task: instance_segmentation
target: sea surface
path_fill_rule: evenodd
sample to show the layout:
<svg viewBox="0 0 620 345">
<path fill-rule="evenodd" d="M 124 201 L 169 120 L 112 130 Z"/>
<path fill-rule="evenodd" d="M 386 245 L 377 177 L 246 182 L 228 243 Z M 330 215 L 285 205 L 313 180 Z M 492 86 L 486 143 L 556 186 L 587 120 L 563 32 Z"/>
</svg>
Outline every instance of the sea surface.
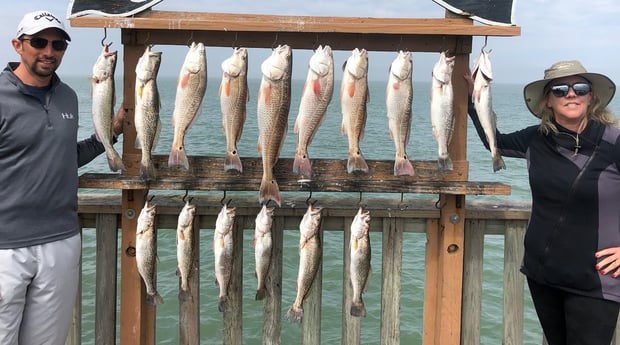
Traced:
<svg viewBox="0 0 620 345">
<path fill-rule="evenodd" d="M 404 234 L 400 331 L 402 344 L 422 344 L 423 321 L 425 234 Z M 511 185 L 512 194 L 508 196 L 468 196 L 468 200 L 483 199 L 498 202 L 530 200 L 525 159 L 505 158 L 507 169 L 493 174 L 490 153 L 483 147 L 472 125 L 468 120 L 467 156 L 470 163 L 470 181 L 496 181 Z M 501 344 L 502 334 L 503 236 L 486 236 L 485 241 L 482 306 L 481 343 L 488 345 Z M 342 233 L 326 231 L 324 235 L 323 279 L 321 344 L 339 344 L 341 333 L 342 267 Z M 156 344 L 178 344 L 178 279 L 176 275 L 176 253 L 173 231 L 159 231 L 159 261 L 157 286 L 166 303 L 157 307 Z M 201 115 L 185 138 L 186 150 L 190 156 L 224 156 L 225 138 L 222 131 L 218 92 L 220 76 L 210 76 Z M 212 246 L 213 229 L 201 230 L 201 248 L 206 248 L 200 255 L 201 279 L 200 336 L 202 344 L 222 344 L 222 316 L 217 309 L 217 288 L 214 283 Z M 385 95 L 386 81 L 369 81 L 370 96 L 366 133 L 360 147 L 367 159 L 394 159 L 394 146 L 389 136 L 385 111 Z M 411 139 L 407 151 L 411 160 L 431 160 L 437 158 L 437 145 L 432 137 L 430 123 L 429 82 L 414 82 L 413 119 Z M 537 119 L 527 111 L 522 98 L 522 85 L 493 84 L 493 105 L 498 117 L 498 129 L 505 133 L 538 123 Z M 340 81 L 336 80 L 334 96 L 326 117 L 309 149 L 310 158 L 347 159 L 347 140 L 340 132 L 341 115 L 338 93 Z M 244 344 L 261 344 L 262 303 L 254 301 L 255 281 L 251 243 L 253 231 L 246 230 L 244 236 L 244 268 L 243 334 Z M 379 344 L 381 251 L 381 234 L 374 231 L 371 235 L 373 277 L 364 298 L 368 314 L 361 322 L 363 344 Z M 95 233 L 87 228 L 84 232 L 83 257 L 83 331 L 82 340 L 85 345 L 94 343 Z M 282 316 L 294 301 L 298 259 L 296 250 L 299 236 L 297 231 L 284 231 L 284 259 L 282 290 Z M 164 126 L 155 154 L 169 154 L 172 138 L 171 116 L 174 105 L 176 78 L 160 76 L 158 83 L 162 101 L 161 117 Z M 259 157 L 256 148 L 257 138 L 256 107 L 259 79 L 249 79 L 250 97 L 247 120 L 237 149 L 242 157 Z M 87 78 L 72 77 L 63 79 L 77 90 L 80 101 L 80 139 L 93 133 L 91 114 L 90 85 Z M 298 111 L 304 75 L 293 82 L 289 127 L 281 157 L 293 157 L 297 140 L 292 128 Z M 542 336 L 527 288 L 525 293 L 524 344 L 541 344 Z M 282 344 L 298 344 L 301 333 L 298 325 L 282 321 Z M 80 170 L 80 174 L 88 172 L 109 173 L 106 159 L 102 155 Z M 122 80 L 117 76 L 117 105 L 122 101 Z M 80 193 L 121 193 L 116 191 L 80 190 Z M 437 196 L 410 194 L 404 198 L 428 198 Z M 620 108 L 617 101 L 610 106 L 617 114 Z M 121 151 L 120 141 L 115 147 Z M 234 198 L 232 191 L 228 196 Z"/>
</svg>

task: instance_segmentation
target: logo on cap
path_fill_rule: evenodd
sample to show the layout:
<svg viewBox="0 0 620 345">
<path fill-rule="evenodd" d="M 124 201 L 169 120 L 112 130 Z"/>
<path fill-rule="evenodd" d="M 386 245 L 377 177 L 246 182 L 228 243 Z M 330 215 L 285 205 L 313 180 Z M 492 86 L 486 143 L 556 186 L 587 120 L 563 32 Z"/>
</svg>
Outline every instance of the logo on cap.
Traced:
<svg viewBox="0 0 620 345">
<path fill-rule="evenodd" d="M 34 17 L 34 20 L 39 20 L 43 18 L 44 18 L 51 22 L 55 20 L 58 24 L 62 24 L 61 21 L 52 14 L 48 12 L 43 12 L 38 14 Z"/>
</svg>

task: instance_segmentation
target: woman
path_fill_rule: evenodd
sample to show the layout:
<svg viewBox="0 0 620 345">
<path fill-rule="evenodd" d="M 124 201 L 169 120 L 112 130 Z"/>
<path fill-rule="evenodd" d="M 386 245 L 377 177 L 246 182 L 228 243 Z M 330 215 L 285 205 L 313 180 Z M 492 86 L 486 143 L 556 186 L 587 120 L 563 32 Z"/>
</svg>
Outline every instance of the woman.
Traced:
<svg viewBox="0 0 620 345">
<path fill-rule="evenodd" d="M 614 333 L 620 305 L 620 252 L 620 131 L 613 116 L 606 108 L 615 94 L 615 84 L 603 74 L 590 73 L 577 61 L 564 61 L 554 64 L 544 72 L 544 78 L 525 85 L 524 96 L 527 107 L 535 116 L 541 119 L 541 123 L 509 134 L 501 134 L 497 130 L 497 146 L 503 156 L 527 158 L 529 179 L 532 195 L 532 208 L 524 243 L 525 248 L 521 271 L 526 275 L 533 302 L 549 345 L 583 344 L 594 345 L 609 345 Z M 469 114 L 484 145 L 489 149 L 489 145 L 475 110 L 470 101 Z M 466 76 L 470 85 L 472 77 Z"/>
</svg>

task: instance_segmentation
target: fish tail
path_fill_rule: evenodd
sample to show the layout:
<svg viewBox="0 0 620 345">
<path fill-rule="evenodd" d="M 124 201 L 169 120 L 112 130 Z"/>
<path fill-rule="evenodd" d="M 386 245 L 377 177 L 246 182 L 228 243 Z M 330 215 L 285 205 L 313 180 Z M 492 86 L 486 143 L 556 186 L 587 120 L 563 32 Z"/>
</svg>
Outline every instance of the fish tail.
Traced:
<svg viewBox="0 0 620 345">
<path fill-rule="evenodd" d="M 107 156 L 108 164 L 111 170 L 114 171 L 122 170 L 126 170 L 121 157 L 117 151 L 113 149 L 112 149 L 108 152 Z"/>
<path fill-rule="evenodd" d="M 307 154 L 300 153 L 296 153 L 295 158 L 293 164 L 293 174 L 300 174 L 306 176 L 311 176 L 312 172 L 311 164 L 309 158 Z"/>
<path fill-rule="evenodd" d="M 185 292 L 187 292 L 189 291 L 189 287 L 187 278 L 185 277 L 181 277 L 181 290 Z"/>
<path fill-rule="evenodd" d="M 151 296 L 153 301 L 152 301 L 154 305 L 164 304 L 164 301 L 160 294 L 157 291 Z"/>
<path fill-rule="evenodd" d="M 227 151 L 226 154 L 224 165 L 224 170 L 227 171 L 231 170 L 235 170 L 239 172 L 242 172 L 242 164 L 239 156 L 236 150 L 234 151 Z"/>
<path fill-rule="evenodd" d="M 449 170 L 453 170 L 453 164 L 451 159 L 449 156 L 443 157 L 440 156 L 438 159 L 438 167 L 440 171 L 444 172 Z"/>
<path fill-rule="evenodd" d="M 263 178 L 260 185 L 259 194 L 259 203 L 264 204 L 272 200 L 280 207 L 281 205 L 281 197 L 278 184 L 275 179 L 268 180 Z"/>
<path fill-rule="evenodd" d="M 170 153 L 168 163 L 168 167 L 173 168 L 181 168 L 185 170 L 189 170 L 189 163 L 183 146 L 178 147 L 173 147 Z"/>
<path fill-rule="evenodd" d="M 366 315 L 366 311 L 365 306 L 362 299 L 360 298 L 359 302 L 352 302 L 350 310 L 350 314 L 353 316 L 358 317 L 365 317 Z"/>
<path fill-rule="evenodd" d="M 360 171 L 366 173 L 369 171 L 368 165 L 367 164 L 360 151 L 356 152 L 358 153 L 352 154 L 350 152 L 347 164 L 347 169 L 348 173 L 351 173 L 356 171 Z"/>
<path fill-rule="evenodd" d="M 303 309 L 294 305 L 288 310 L 288 311 L 286 315 L 287 320 L 294 323 L 301 324 L 303 317 Z"/>
<path fill-rule="evenodd" d="M 506 166 L 504 161 L 500 154 L 498 154 L 493 157 L 493 171 L 496 172 L 502 169 L 506 169 Z"/>
<path fill-rule="evenodd" d="M 260 287 L 262 288 L 257 289 L 256 293 L 255 300 L 260 301 L 258 300 L 263 300 L 267 295 L 267 290 L 265 286 Z"/>
<path fill-rule="evenodd" d="M 407 158 L 403 157 L 398 157 L 395 159 L 394 170 L 394 176 L 398 176 L 405 175 L 414 176 L 415 172 L 412 164 Z"/>
<path fill-rule="evenodd" d="M 224 312 L 227 308 L 228 304 L 228 296 L 220 296 L 218 302 L 218 309 L 220 312 Z"/>
<path fill-rule="evenodd" d="M 148 161 L 148 163 L 144 163 L 144 162 L 141 163 L 140 172 L 140 177 L 141 177 L 143 181 L 152 181 L 155 179 L 156 175 L 156 170 L 152 161 Z"/>
</svg>

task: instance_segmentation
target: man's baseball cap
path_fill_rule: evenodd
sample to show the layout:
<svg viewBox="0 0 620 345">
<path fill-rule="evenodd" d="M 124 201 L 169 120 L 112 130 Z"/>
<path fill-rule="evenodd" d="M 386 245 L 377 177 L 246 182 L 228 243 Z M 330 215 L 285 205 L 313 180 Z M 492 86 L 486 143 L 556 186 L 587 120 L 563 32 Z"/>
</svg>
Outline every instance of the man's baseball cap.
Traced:
<svg viewBox="0 0 620 345">
<path fill-rule="evenodd" d="M 28 35 L 32 35 L 49 28 L 55 28 L 61 31 L 67 41 L 72 41 L 62 22 L 59 18 L 50 12 L 45 10 L 40 10 L 38 11 L 30 12 L 24 15 L 17 28 L 17 36 L 18 38 L 25 34 Z"/>
</svg>

